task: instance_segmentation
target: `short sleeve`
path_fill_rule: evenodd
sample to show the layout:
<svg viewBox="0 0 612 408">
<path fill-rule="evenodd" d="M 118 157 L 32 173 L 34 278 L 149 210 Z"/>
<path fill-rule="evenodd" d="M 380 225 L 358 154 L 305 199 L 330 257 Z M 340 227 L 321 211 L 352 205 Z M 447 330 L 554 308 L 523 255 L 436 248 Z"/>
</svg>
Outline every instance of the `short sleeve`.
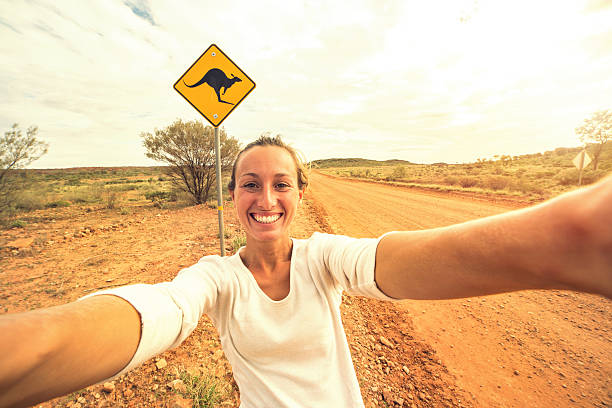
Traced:
<svg viewBox="0 0 612 408">
<path fill-rule="evenodd" d="M 173 281 L 156 284 L 137 284 L 95 292 L 78 300 L 82 300 L 97 295 L 114 295 L 127 301 L 138 311 L 141 321 L 141 337 L 137 350 L 129 364 L 116 375 L 120 375 L 138 366 L 150 358 L 167 350 L 176 347 L 182 343 L 196 327 L 201 315 L 215 307 L 223 274 L 216 268 L 215 262 L 206 262 L 206 257 L 196 264 L 181 271 Z"/>
<path fill-rule="evenodd" d="M 335 235 L 319 233 L 314 233 L 311 239 L 315 240 L 320 247 L 326 268 L 338 286 L 349 294 L 359 295 L 382 300 L 398 300 L 388 296 L 381 291 L 376 284 L 374 274 L 375 270 L 376 252 L 378 244 L 384 235 L 378 238 L 353 238 L 341 235 Z"/>
</svg>

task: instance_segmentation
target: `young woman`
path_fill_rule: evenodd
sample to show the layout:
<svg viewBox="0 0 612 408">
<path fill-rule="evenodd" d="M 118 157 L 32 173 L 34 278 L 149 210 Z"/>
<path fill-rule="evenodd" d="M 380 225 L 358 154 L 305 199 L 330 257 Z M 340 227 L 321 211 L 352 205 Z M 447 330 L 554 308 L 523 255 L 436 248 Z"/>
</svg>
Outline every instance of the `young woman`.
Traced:
<svg viewBox="0 0 612 408">
<path fill-rule="evenodd" d="M 0 317 L 0 348 L 6 352 L 0 360 L 0 406 L 22 406 L 45 400 L 125 372 L 157 354 L 180 344 L 194 329 L 203 313 L 209 314 L 218 329 L 225 354 L 232 365 L 243 407 L 344 407 L 363 406 L 339 313 L 342 291 L 382 299 L 443 299 L 473 296 L 525 289 L 573 289 L 612 297 L 612 178 L 531 208 L 434 230 L 388 233 L 377 239 L 360 239 L 316 233 L 307 240 L 290 239 L 288 231 L 308 183 L 307 172 L 293 149 L 277 138 L 263 137 L 246 146 L 235 161 L 229 188 L 239 218 L 247 236 L 247 245 L 232 257 L 207 256 L 183 271 L 171 282 L 149 285 L 133 285 L 96 293 L 71 304 Z"/>
</svg>

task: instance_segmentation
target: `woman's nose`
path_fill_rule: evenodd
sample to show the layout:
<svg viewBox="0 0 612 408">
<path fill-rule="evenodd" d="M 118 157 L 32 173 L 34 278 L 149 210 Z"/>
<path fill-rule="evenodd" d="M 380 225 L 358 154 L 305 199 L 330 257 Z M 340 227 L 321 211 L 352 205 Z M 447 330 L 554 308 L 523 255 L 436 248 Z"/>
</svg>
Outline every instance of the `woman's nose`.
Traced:
<svg viewBox="0 0 612 408">
<path fill-rule="evenodd" d="M 269 187 L 264 187 L 261 192 L 260 198 L 259 201 L 259 205 L 261 208 L 266 210 L 271 209 L 276 205 L 276 198 L 275 193 L 273 188 Z"/>
</svg>

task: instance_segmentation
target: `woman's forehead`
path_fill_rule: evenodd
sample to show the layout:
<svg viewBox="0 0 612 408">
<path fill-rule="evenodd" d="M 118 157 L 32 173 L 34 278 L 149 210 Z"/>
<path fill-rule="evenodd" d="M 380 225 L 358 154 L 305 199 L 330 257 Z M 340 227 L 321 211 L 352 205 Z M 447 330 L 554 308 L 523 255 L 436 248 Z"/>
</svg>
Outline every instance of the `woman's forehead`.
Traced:
<svg viewBox="0 0 612 408">
<path fill-rule="evenodd" d="M 252 175 L 285 174 L 293 176 L 297 176 L 297 170 L 296 165 L 290 153 L 284 148 L 276 146 L 257 146 L 248 150 L 241 155 L 237 164 L 237 176 L 240 177 L 244 175 Z"/>
</svg>

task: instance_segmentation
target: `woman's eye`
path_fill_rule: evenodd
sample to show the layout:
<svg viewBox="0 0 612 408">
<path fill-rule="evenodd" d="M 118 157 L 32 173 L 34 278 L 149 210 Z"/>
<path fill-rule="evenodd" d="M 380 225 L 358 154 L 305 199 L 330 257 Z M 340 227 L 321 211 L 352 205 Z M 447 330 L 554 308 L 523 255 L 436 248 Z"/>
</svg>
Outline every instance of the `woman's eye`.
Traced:
<svg viewBox="0 0 612 408">
<path fill-rule="evenodd" d="M 285 189 L 290 187 L 290 185 L 286 183 L 282 183 L 282 182 L 276 185 L 277 188 L 281 189 Z"/>
<path fill-rule="evenodd" d="M 257 186 L 257 184 L 253 182 L 248 182 L 243 185 L 243 187 L 248 188 L 250 189 L 258 187 Z"/>
</svg>

